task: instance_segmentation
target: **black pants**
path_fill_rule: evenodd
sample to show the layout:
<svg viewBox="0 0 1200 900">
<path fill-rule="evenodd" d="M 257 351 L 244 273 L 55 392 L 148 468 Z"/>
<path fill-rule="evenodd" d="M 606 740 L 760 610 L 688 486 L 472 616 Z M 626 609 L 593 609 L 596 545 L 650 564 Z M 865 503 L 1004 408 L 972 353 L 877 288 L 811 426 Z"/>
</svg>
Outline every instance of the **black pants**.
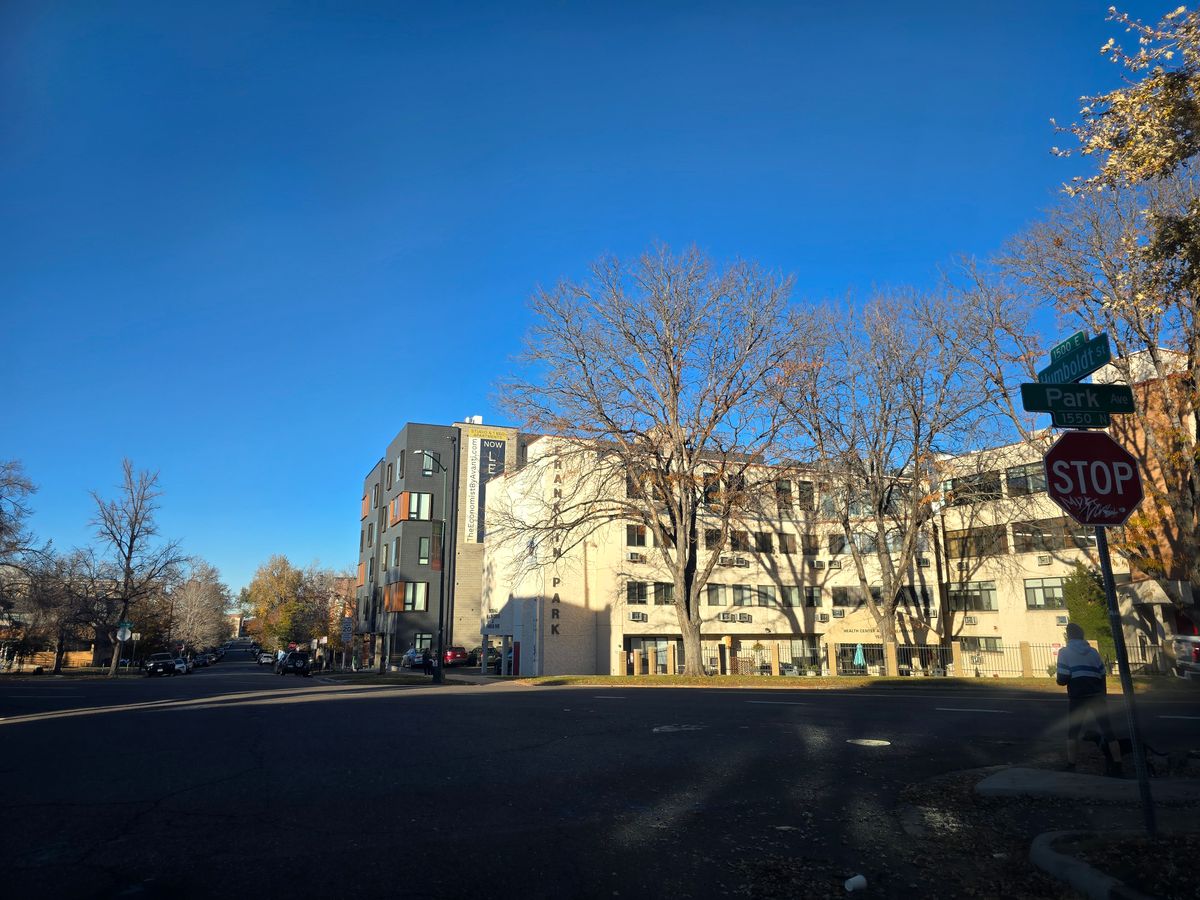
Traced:
<svg viewBox="0 0 1200 900">
<path fill-rule="evenodd" d="M 1069 710 L 1067 740 L 1079 739 L 1083 726 L 1088 719 L 1094 721 L 1100 734 L 1101 742 L 1104 746 L 1115 739 L 1107 711 L 1106 695 L 1101 693 L 1068 698 Z"/>
</svg>

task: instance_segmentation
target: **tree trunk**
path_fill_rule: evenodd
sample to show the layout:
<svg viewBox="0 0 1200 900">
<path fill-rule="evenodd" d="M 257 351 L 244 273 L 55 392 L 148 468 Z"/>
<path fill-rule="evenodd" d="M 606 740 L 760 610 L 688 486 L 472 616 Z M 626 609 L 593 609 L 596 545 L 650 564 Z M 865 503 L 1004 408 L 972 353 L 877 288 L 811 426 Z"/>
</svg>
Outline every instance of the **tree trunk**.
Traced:
<svg viewBox="0 0 1200 900">
<path fill-rule="evenodd" d="M 704 674 L 703 666 L 699 616 L 687 620 L 683 615 L 680 616 L 684 661 L 684 675 L 697 676 Z"/>
<path fill-rule="evenodd" d="M 112 645 L 112 657 L 107 678 L 116 678 L 119 670 L 120 656 L 122 648 L 122 642 L 117 640 L 117 629 L 109 634 Z M 128 611 L 128 600 L 122 603 L 121 613 L 117 622 L 125 622 Z"/>
</svg>

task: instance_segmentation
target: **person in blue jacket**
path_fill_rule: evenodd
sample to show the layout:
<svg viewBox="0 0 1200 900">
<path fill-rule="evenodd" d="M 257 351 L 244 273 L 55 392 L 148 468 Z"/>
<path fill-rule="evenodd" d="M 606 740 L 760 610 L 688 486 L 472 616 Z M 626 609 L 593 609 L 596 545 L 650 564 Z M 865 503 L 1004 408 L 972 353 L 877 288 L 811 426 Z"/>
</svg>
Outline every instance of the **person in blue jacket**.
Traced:
<svg viewBox="0 0 1200 900">
<path fill-rule="evenodd" d="M 1074 771 L 1076 764 L 1080 734 L 1086 721 L 1090 719 L 1095 722 L 1102 742 L 1107 743 L 1110 755 L 1107 765 L 1107 774 L 1117 776 L 1122 774 L 1120 746 L 1114 735 L 1107 712 L 1106 699 L 1105 667 L 1098 651 L 1086 641 L 1083 627 L 1071 622 L 1066 629 L 1067 644 L 1059 651 L 1057 659 L 1057 684 L 1067 686 L 1068 701 L 1067 770 Z"/>
</svg>

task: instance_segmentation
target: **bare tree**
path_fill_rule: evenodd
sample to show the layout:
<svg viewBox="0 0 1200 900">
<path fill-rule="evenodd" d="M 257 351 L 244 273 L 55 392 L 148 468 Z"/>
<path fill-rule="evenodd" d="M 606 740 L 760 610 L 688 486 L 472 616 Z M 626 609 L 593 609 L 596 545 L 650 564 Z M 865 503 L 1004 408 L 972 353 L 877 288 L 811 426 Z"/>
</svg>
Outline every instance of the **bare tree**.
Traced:
<svg viewBox="0 0 1200 900">
<path fill-rule="evenodd" d="M 1200 584 L 1200 367 L 1200 284 L 1193 272 L 1200 271 L 1182 248 L 1180 254 L 1156 252 L 1164 236 L 1162 222 L 1173 221 L 1185 229 L 1192 209 L 1200 208 L 1200 183 L 1187 172 L 1144 185 L 1079 194 L 1048 213 L 1045 219 L 1013 240 L 1003 261 L 1008 279 L 1051 301 L 1063 322 L 1095 333 L 1107 332 L 1113 345 L 1115 368 L 1122 381 L 1135 386 L 1135 413 L 1114 423 L 1114 432 L 1123 437 L 1152 477 L 1146 479 L 1147 500 L 1127 524 L 1119 544 L 1141 570 Z"/>
<path fill-rule="evenodd" d="M 653 537 L 654 553 L 673 581 L 673 601 L 682 633 L 686 673 L 701 674 L 701 596 L 733 524 L 752 499 L 754 473 L 771 450 L 781 422 L 767 389 L 797 340 L 785 319 L 791 280 L 742 261 L 720 269 L 694 248 L 678 256 L 661 246 L 628 265 L 606 258 L 593 265 L 588 282 L 566 282 L 536 292 L 531 303 L 535 323 L 525 341 L 524 372 L 501 386 L 505 406 L 531 432 L 552 435 L 538 464 L 580 474 L 570 486 L 556 482 L 544 502 L 521 503 L 489 520 L 489 538 L 529 544 L 533 561 L 548 547 L 555 557 L 583 544 L 594 531 L 614 521 L 640 525 Z M 699 552 L 705 530 L 717 531 L 717 547 L 706 557 Z"/>
<path fill-rule="evenodd" d="M 91 492 L 98 509 L 92 524 L 96 527 L 102 555 L 112 571 L 113 589 L 111 593 L 116 607 L 117 622 L 125 620 L 136 604 L 163 590 L 165 582 L 176 575 L 185 558 L 175 540 L 160 542 L 156 515 L 161 492 L 158 488 L 158 473 L 144 470 L 135 473 L 132 462 L 126 458 L 122 463 L 123 479 L 115 499 L 105 500 L 98 492 Z M 120 655 L 115 622 L 108 623 L 114 650 L 108 676 L 116 677 Z"/>
<path fill-rule="evenodd" d="M 25 473 L 23 465 L 19 460 L 0 460 L 0 565 L 17 567 L 23 557 L 39 549 L 34 546 L 34 536 L 27 526 L 27 521 L 32 512 L 29 501 L 37 489 Z"/>
<path fill-rule="evenodd" d="M 803 355 L 791 361 L 785 378 L 777 382 L 779 402 L 788 414 L 792 455 L 806 470 L 821 473 L 822 515 L 834 518 L 841 526 L 844 548 L 851 556 L 860 584 L 859 602 L 867 606 L 884 641 L 895 639 L 897 609 L 903 604 L 921 608 L 912 591 L 934 589 L 921 583 L 915 557 L 932 551 L 932 519 L 941 500 L 942 459 L 980 449 L 1001 441 L 998 413 L 1005 396 L 1002 373 L 988 374 L 981 354 L 984 338 L 992 339 L 990 316 L 975 308 L 961 305 L 951 296 L 899 292 L 874 296 L 868 302 L 797 312 L 792 328 L 810 336 Z M 880 584 L 874 592 L 869 571 L 879 570 Z"/>
<path fill-rule="evenodd" d="M 228 630 L 228 622 L 225 611 L 230 602 L 230 593 L 228 588 L 221 580 L 217 569 L 203 560 L 191 559 L 186 577 L 170 592 L 172 636 L 177 640 L 185 642 L 188 646 L 201 648 L 215 645 L 225 637 Z"/>
<path fill-rule="evenodd" d="M 102 622 L 107 609 L 106 582 L 99 574 L 95 556 L 88 550 L 75 550 L 65 555 L 49 553 L 40 554 L 28 568 L 27 592 L 21 605 L 22 618 L 27 639 L 53 647 L 55 653 L 53 672 L 57 674 L 61 672 L 67 646 L 71 641 L 91 638 L 98 622 Z"/>
</svg>

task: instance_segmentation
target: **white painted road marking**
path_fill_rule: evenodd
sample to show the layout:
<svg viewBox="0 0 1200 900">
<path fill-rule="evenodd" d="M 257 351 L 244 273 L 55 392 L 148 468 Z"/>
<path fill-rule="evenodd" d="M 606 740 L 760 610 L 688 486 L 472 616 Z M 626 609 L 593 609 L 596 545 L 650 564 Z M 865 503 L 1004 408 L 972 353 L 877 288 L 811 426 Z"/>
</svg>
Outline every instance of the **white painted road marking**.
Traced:
<svg viewBox="0 0 1200 900">
<path fill-rule="evenodd" d="M 1004 714 L 1010 714 L 1011 711 L 1005 710 L 981 708 L 947 708 L 937 707 L 937 711 L 971 712 L 995 713 Z"/>
<path fill-rule="evenodd" d="M 594 699 L 616 699 L 620 700 L 627 699 L 623 696 L 602 695 L 594 695 Z"/>
<path fill-rule="evenodd" d="M 892 745 L 890 741 L 879 739 L 870 739 L 865 738 L 861 739 L 848 739 L 845 743 L 862 746 L 871 747 L 883 747 Z"/>
<path fill-rule="evenodd" d="M 1163 719 L 1195 720 L 1200 720 L 1200 716 L 1165 715 L 1159 715 L 1158 718 Z"/>
</svg>

